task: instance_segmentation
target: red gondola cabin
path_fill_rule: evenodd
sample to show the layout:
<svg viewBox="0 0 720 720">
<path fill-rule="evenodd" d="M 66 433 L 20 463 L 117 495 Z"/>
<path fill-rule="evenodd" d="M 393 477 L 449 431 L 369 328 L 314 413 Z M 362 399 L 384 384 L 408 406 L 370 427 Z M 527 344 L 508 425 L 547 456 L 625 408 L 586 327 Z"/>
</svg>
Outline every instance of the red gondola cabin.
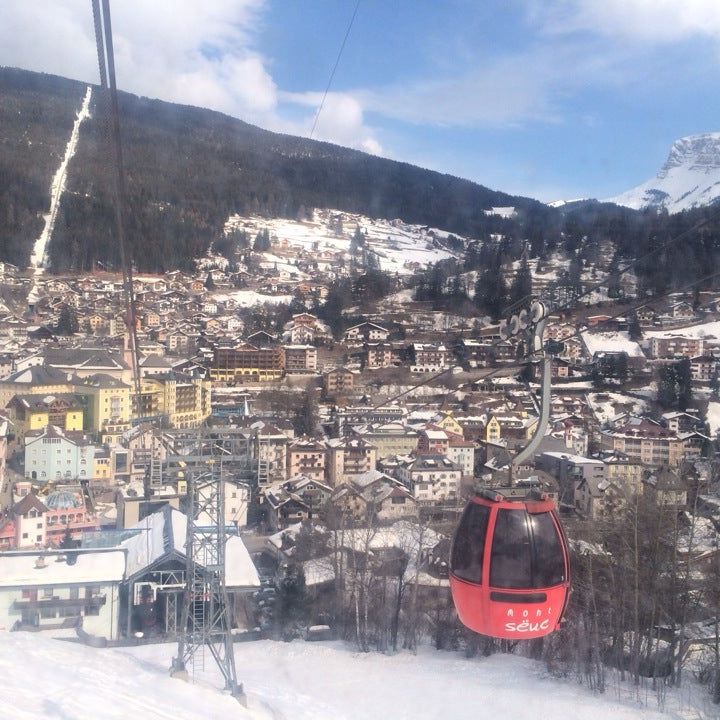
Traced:
<svg viewBox="0 0 720 720">
<path fill-rule="evenodd" d="M 552 500 L 532 494 L 520 499 L 509 499 L 494 491 L 485 491 L 472 499 L 465 509 L 453 541 L 450 565 L 450 586 L 455 607 L 463 624 L 474 631 L 492 637 L 511 640 L 536 638 L 549 634 L 557 629 L 566 606 L 569 589 L 569 557 L 567 543 Z"/>
</svg>

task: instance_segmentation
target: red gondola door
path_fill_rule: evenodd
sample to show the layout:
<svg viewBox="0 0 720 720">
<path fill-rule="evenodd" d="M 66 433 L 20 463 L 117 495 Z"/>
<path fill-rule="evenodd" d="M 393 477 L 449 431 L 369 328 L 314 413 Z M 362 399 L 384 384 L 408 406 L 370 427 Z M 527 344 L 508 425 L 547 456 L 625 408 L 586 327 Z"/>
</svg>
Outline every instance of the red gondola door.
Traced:
<svg viewBox="0 0 720 720">
<path fill-rule="evenodd" d="M 475 496 L 465 509 L 453 541 L 450 566 L 450 587 L 459 619 L 469 628 L 481 634 L 503 639 L 530 639 L 544 636 L 557 629 L 566 606 L 569 588 L 569 559 L 567 545 L 553 502 L 549 500 L 508 500 L 497 494 L 493 499 L 483 496 Z"/>
</svg>

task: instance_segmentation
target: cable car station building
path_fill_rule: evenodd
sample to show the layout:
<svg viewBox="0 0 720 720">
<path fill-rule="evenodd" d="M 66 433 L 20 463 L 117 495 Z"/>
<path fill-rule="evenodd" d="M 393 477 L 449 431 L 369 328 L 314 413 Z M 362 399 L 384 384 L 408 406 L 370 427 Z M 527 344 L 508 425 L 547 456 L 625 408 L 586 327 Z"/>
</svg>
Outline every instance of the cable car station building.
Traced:
<svg viewBox="0 0 720 720">
<path fill-rule="evenodd" d="M 186 578 L 186 561 L 185 548 L 188 517 L 178 510 L 166 506 L 127 530 L 134 534 L 120 543 L 119 547 L 127 551 L 127 569 L 121 591 L 120 612 L 121 633 L 128 638 L 139 631 L 145 636 L 165 636 L 174 638 L 181 623 L 182 601 Z M 250 618 L 246 609 L 246 601 L 249 595 L 260 588 L 260 579 L 241 537 L 236 535 L 228 537 L 226 547 L 226 586 L 230 603 L 233 627 L 249 627 Z"/>
</svg>

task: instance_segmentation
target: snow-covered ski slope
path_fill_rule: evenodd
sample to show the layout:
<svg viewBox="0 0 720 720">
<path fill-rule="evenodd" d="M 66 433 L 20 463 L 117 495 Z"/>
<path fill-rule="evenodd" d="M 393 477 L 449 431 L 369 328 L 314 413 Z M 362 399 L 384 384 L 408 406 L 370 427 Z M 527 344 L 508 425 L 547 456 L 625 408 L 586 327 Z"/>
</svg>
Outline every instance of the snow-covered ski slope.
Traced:
<svg viewBox="0 0 720 720">
<path fill-rule="evenodd" d="M 375 653 L 357 654 L 340 643 L 273 642 L 265 641 L 235 644 L 237 671 L 248 695 L 247 710 L 218 690 L 223 685 L 208 653 L 202 671 L 199 657 L 194 684 L 167 676 L 175 645 L 157 645 L 100 650 L 49 638 L 48 634 L 0 633 L 0 696 L 4 698 L 5 716 L 24 720 L 195 720 L 210 720 L 232 718 L 255 720 L 472 720 L 495 717 L 516 720 L 650 720 L 716 717 L 713 706 L 704 704 L 696 688 L 667 691 L 664 711 L 659 711 L 651 692 L 643 708 L 634 697 L 632 685 L 608 686 L 605 695 L 595 695 L 572 681 L 558 681 L 546 677 L 543 664 L 508 655 L 468 659 L 457 653 L 423 649 L 416 655 L 405 652 L 392 656 Z M 691 705 L 690 698 L 703 705 Z"/>
<path fill-rule="evenodd" d="M 419 267 L 423 267 L 443 259 L 457 256 L 446 244 L 448 237 L 454 234 L 443 230 L 405 223 L 400 220 L 373 219 L 357 214 L 325 209 L 315 209 L 311 220 L 296 221 L 278 218 L 270 219 L 257 216 L 231 215 L 225 225 L 226 233 L 236 230 L 246 230 L 252 243 L 258 231 L 267 228 L 273 245 L 273 252 L 295 249 L 315 256 L 319 253 L 340 253 L 349 254 L 351 238 L 358 226 L 366 236 L 367 247 L 376 254 L 383 271 L 410 274 Z"/>
<path fill-rule="evenodd" d="M 50 189 L 50 205 L 49 212 L 43 216 L 44 224 L 42 231 L 34 243 L 33 250 L 30 260 L 31 267 L 35 268 L 36 272 L 41 272 L 46 265 L 47 247 L 51 237 L 60 205 L 60 201 L 66 186 L 68 164 L 75 153 L 79 137 L 80 125 L 85 119 L 90 117 L 89 107 L 92 93 L 91 87 L 88 86 L 80 109 L 77 114 L 69 140 L 67 144 L 63 159 L 53 178 Z"/>
</svg>

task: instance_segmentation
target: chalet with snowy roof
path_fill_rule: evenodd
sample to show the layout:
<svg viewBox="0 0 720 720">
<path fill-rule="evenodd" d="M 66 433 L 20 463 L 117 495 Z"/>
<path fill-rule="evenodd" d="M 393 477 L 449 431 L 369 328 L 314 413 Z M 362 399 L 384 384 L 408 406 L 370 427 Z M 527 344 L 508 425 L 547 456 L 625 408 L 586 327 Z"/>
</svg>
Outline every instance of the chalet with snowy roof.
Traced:
<svg viewBox="0 0 720 720">
<path fill-rule="evenodd" d="M 375 469 L 377 454 L 376 446 L 359 437 L 354 438 L 334 438 L 327 441 L 328 454 L 327 459 L 327 475 L 329 484 L 333 487 L 346 481 L 353 476 L 362 474 Z"/>
<path fill-rule="evenodd" d="M 308 520 L 313 516 L 311 506 L 296 495 L 288 493 L 280 489 L 269 489 L 263 493 L 263 507 L 265 519 L 269 528 L 275 531 L 285 529 L 291 525 Z"/>
<path fill-rule="evenodd" d="M 664 424 L 670 431 L 678 434 L 704 430 L 704 423 L 700 417 L 693 412 L 667 412 L 662 415 L 662 420 Z"/>
<path fill-rule="evenodd" d="M 392 521 L 403 517 L 414 516 L 417 512 L 417 501 L 405 486 L 398 480 L 379 471 L 375 470 L 353 477 L 334 489 L 329 504 L 342 514 L 347 514 L 360 523 L 371 518 L 381 521 Z"/>
<path fill-rule="evenodd" d="M 333 491 L 330 487 L 312 478 L 302 475 L 297 475 L 282 483 L 275 484 L 263 490 L 263 508 L 266 520 L 270 528 L 274 530 L 283 529 L 292 524 L 318 517 L 322 512 Z"/>
<path fill-rule="evenodd" d="M 436 373 L 449 368 L 451 364 L 451 354 L 444 344 L 418 343 L 414 343 L 412 347 L 413 357 L 413 363 L 411 366 L 411 372 L 418 373 Z"/>
<path fill-rule="evenodd" d="M 418 431 L 417 450 L 418 454 L 438 454 L 445 455 L 449 444 L 449 436 L 443 429 L 431 424 L 425 428 Z"/>
<path fill-rule="evenodd" d="M 315 316 L 309 313 L 302 313 L 293 315 L 292 320 L 284 325 L 282 336 L 283 341 L 296 345 L 315 344 L 319 342 L 323 342 L 331 338 L 331 333 L 329 327 Z"/>
<path fill-rule="evenodd" d="M 391 332 L 383 327 L 374 323 L 367 321 L 348 328 L 344 334 L 343 339 L 348 345 L 361 345 L 367 342 L 383 342 L 387 340 Z"/>
<path fill-rule="evenodd" d="M 684 300 L 673 303 L 668 307 L 664 315 L 678 322 L 688 322 L 694 319 L 698 316 L 691 302 Z"/>
<path fill-rule="evenodd" d="M 676 508 L 683 508 L 687 505 L 688 491 L 688 485 L 679 473 L 665 466 L 664 466 L 651 471 L 647 471 L 643 479 L 644 493 L 653 498 L 654 502 L 658 505 Z"/>
<path fill-rule="evenodd" d="M 720 359 L 716 356 L 707 354 L 691 358 L 690 367 L 692 380 L 699 383 L 708 383 L 718 378 L 720 369 Z"/>
<path fill-rule="evenodd" d="M 290 478 L 301 475 L 320 481 L 325 480 L 326 466 L 326 448 L 323 443 L 313 438 L 297 438 L 291 442 L 287 448 L 288 474 Z"/>
<path fill-rule="evenodd" d="M 120 599 L 120 626 L 122 635 L 129 637 L 138 631 L 147 636 L 174 638 L 179 628 L 182 609 L 182 595 L 185 590 L 187 517 L 179 511 L 166 506 L 128 529 L 133 535 L 122 540 L 117 547 L 127 552 L 127 566 Z M 249 595 L 261 586 L 258 574 L 241 537 L 229 531 L 225 548 L 225 578 L 230 604 L 233 627 L 248 628 L 250 620 L 246 602 Z"/>
<path fill-rule="evenodd" d="M 514 344 L 508 341 L 502 340 L 494 342 L 477 340 L 473 338 L 462 338 L 453 348 L 460 362 L 472 368 L 489 366 L 497 362 L 512 361 L 516 359 L 516 348 Z"/>
<path fill-rule="evenodd" d="M 443 455 L 420 455 L 399 466 L 396 472 L 396 476 L 406 487 L 417 501 L 421 503 L 443 502 L 457 498 L 462 480 L 462 468 L 457 465 Z"/>
<path fill-rule="evenodd" d="M 121 550 L 86 550 L 0 553 L 0 629 L 48 630 L 79 625 L 87 635 L 106 640 L 119 639 L 118 610 L 120 605 L 119 590 L 125 571 L 125 553 Z"/>
<path fill-rule="evenodd" d="M 692 433 L 685 437 L 681 437 L 649 418 L 631 417 L 624 422 L 609 430 L 601 432 L 601 445 L 605 449 L 621 452 L 647 466 L 667 466 L 677 468 L 683 460 L 689 457 L 700 457 L 702 440 L 697 433 Z"/>
<path fill-rule="evenodd" d="M 403 422 L 387 422 L 385 423 L 373 423 L 353 426 L 349 431 L 349 436 L 362 438 L 376 448 L 376 455 L 377 459 L 394 454 L 407 454 L 416 449 L 418 440 L 418 432 Z"/>
<path fill-rule="evenodd" d="M 186 329 L 177 329 L 168 331 L 164 341 L 169 353 L 181 353 L 190 352 L 195 347 L 197 340 L 197 334 L 193 333 Z"/>
<path fill-rule="evenodd" d="M 361 361 L 364 369 L 372 370 L 398 366 L 402 364 L 406 354 L 404 346 L 400 343 L 366 343 L 361 355 Z"/>
<path fill-rule="evenodd" d="M 278 337 L 262 330 L 247 335 L 246 342 L 256 345 L 264 346 L 271 345 L 275 345 L 279 343 Z"/>
</svg>

